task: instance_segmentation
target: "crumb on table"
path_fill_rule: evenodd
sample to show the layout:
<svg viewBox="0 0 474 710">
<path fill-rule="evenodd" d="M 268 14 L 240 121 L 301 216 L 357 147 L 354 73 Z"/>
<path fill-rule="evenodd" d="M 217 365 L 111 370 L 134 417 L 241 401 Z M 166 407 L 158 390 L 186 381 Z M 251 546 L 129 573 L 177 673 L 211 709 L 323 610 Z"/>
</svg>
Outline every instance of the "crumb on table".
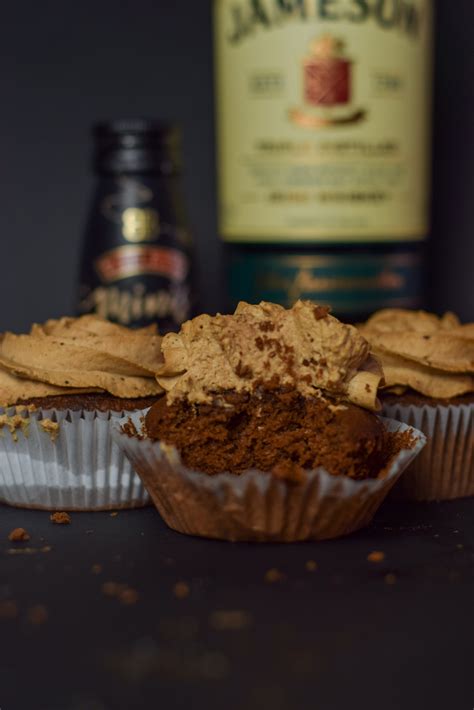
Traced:
<svg viewBox="0 0 474 710">
<path fill-rule="evenodd" d="M 37 626 L 41 625 L 47 621 L 48 616 L 48 612 L 45 606 L 39 604 L 29 608 L 27 615 L 28 621 L 33 625 Z"/>
<path fill-rule="evenodd" d="M 20 527 L 14 529 L 9 533 L 8 538 L 11 542 L 26 542 L 30 540 L 30 536 L 25 529 Z"/>
<path fill-rule="evenodd" d="M 285 579 L 285 575 L 282 572 L 275 568 L 270 568 L 265 574 L 265 582 L 270 583 L 275 583 L 283 581 Z"/>
<path fill-rule="evenodd" d="M 381 551 L 373 551 L 367 555 L 367 560 L 374 563 L 378 563 L 382 562 L 385 558 L 385 553 Z"/>
<path fill-rule="evenodd" d="M 18 614 L 18 606 L 15 600 L 5 600 L 0 602 L 0 619 L 11 619 L 15 618 Z"/>
<path fill-rule="evenodd" d="M 123 605 L 133 605 L 139 600 L 139 592 L 125 584 L 110 581 L 104 583 L 101 588 L 104 595 L 109 597 L 118 599 Z"/>
<path fill-rule="evenodd" d="M 61 512 L 57 511 L 59 512 L 55 512 L 50 515 L 50 520 L 55 524 L 69 524 L 71 523 L 71 519 L 70 515 L 66 512 Z"/>
<path fill-rule="evenodd" d="M 174 596 L 179 599 L 183 599 L 188 597 L 190 593 L 190 589 L 188 584 L 184 582 L 180 581 L 175 584 L 173 590 Z"/>
</svg>

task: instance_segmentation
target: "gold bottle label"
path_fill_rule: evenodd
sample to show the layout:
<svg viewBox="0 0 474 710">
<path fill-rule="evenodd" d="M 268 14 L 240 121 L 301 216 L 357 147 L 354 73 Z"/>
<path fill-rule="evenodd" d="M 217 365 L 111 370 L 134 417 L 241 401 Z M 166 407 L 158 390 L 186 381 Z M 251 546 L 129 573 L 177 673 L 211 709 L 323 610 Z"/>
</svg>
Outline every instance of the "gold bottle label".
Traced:
<svg viewBox="0 0 474 710">
<path fill-rule="evenodd" d="M 351 242 L 420 240 L 428 231 L 430 144 L 432 0 L 215 0 L 215 32 L 220 232 L 228 241 L 320 241 Z"/>
</svg>

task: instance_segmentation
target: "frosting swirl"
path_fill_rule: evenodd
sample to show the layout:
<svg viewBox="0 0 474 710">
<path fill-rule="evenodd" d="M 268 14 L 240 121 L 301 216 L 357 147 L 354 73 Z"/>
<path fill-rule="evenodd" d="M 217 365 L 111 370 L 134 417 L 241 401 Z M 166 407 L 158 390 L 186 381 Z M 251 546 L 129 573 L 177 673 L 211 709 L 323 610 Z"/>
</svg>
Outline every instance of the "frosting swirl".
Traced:
<svg viewBox="0 0 474 710">
<path fill-rule="evenodd" d="M 441 317 L 422 311 L 412 311 L 400 309 L 385 309 L 374 314 L 359 330 L 369 340 L 373 352 L 382 363 L 385 377 L 385 387 L 397 392 L 402 393 L 406 388 L 410 388 L 423 395 L 434 398 L 450 398 L 474 391 L 474 323 L 462 325 L 455 314 L 447 313 Z"/>
<path fill-rule="evenodd" d="M 299 301 L 289 311 L 278 305 L 263 302 L 258 305 L 240 303 L 233 315 L 202 315 L 183 324 L 178 334 L 170 333 L 163 338 L 162 349 L 165 362 L 157 377 L 159 383 L 168 393 L 168 401 L 184 398 L 194 402 L 212 402 L 216 393 L 227 390 L 239 392 L 255 390 L 258 386 L 271 383 L 293 387 L 306 396 L 315 396 L 323 392 L 373 410 L 378 409 L 377 389 L 383 375 L 377 361 L 371 356 L 369 344 L 354 327 L 343 324 L 329 314 L 327 308 L 319 307 L 308 301 Z"/>
<path fill-rule="evenodd" d="M 43 325 L 34 324 L 27 335 L 4 334 L 0 341 L 0 405 L 5 406 L 28 398 L 85 392 L 107 392 L 117 397 L 130 398 L 156 395 L 162 391 L 154 376 L 162 363 L 161 348 L 161 339 L 154 328 L 133 330 L 108 322 L 97 316 L 88 315 L 77 318 L 64 318 L 48 321 Z"/>
</svg>

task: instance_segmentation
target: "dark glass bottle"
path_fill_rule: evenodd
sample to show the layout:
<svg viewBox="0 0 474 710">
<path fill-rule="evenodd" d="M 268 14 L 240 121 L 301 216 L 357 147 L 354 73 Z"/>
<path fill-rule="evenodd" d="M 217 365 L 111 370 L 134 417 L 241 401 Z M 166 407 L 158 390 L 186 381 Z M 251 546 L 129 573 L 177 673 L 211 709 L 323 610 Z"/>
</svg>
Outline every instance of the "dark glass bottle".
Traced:
<svg viewBox="0 0 474 710">
<path fill-rule="evenodd" d="M 181 187 L 181 142 L 179 130 L 174 126 L 152 120 L 136 119 L 101 123 L 94 126 L 94 169 L 98 179 L 87 223 L 81 265 L 78 313 L 95 313 L 126 326 L 136 327 L 157 323 L 161 333 L 177 329 L 191 314 L 191 258 L 192 242 L 188 227 Z"/>
</svg>

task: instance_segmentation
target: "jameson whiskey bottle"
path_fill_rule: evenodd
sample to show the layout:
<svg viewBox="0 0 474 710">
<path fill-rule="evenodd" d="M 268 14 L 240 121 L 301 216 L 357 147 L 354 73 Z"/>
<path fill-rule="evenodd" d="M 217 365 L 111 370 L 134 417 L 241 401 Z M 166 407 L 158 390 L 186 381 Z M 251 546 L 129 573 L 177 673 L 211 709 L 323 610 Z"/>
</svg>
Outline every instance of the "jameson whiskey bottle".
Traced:
<svg viewBox="0 0 474 710">
<path fill-rule="evenodd" d="M 140 119 L 98 124 L 93 129 L 95 143 L 94 166 L 98 178 L 86 230 L 80 277 L 79 309 L 80 314 L 95 312 L 111 320 L 131 327 L 157 323 L 161 332 L 174 330 L 190 316 L 191 280 L 191 240 L 188 230 L 180 184 L 181 160 L 180 134 L 175 127 L 148 120 Z"/>
<path fill-rule="evenodd" d="M 220 234 L 229 244 L 229 284 L 231 301 L 268 299 L 286 305 L 303 296 L 331 306 L 337 315 L 350 320 L 362 319 L 372 311 L 385 306 L 417 307 L 422 301 L 422 245 L 428 231 L 430 154 L 430 112 L 432 0 L 214 0 Z"/>
</svg>

